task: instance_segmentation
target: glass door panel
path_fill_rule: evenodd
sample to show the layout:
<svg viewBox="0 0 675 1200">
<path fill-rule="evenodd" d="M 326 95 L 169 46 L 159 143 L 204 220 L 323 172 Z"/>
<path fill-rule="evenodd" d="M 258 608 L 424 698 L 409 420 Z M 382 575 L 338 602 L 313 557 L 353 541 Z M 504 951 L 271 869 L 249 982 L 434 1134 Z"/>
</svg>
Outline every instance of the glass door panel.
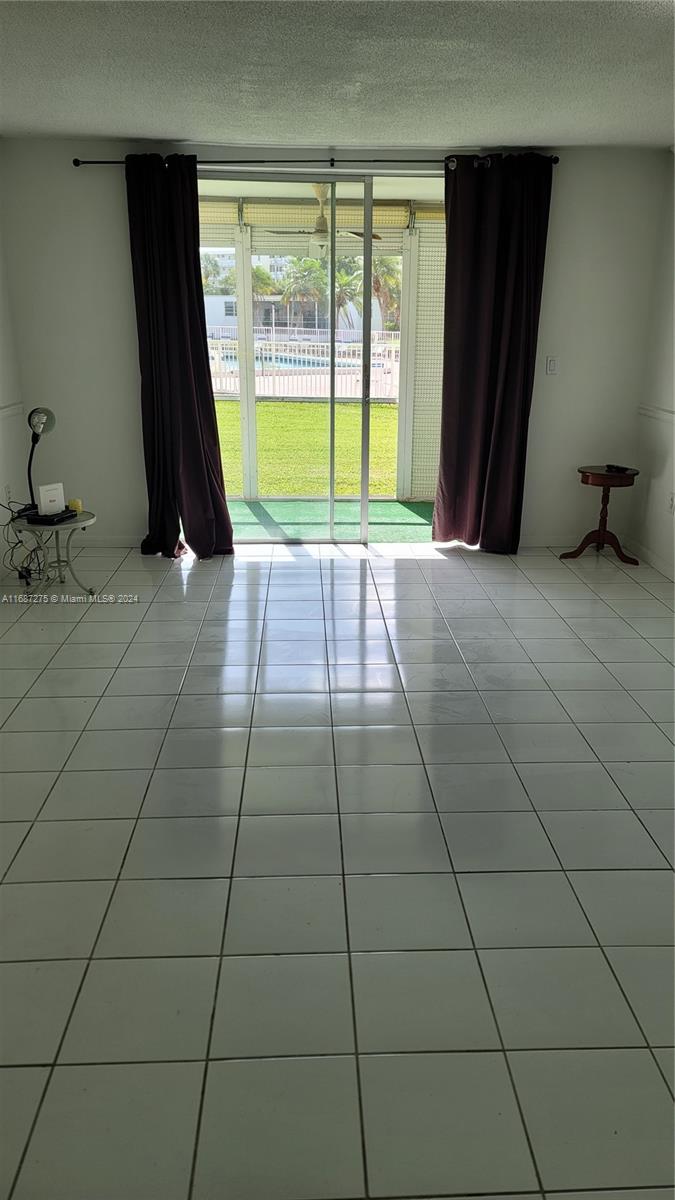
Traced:
<svg viewBox="0 0 675 1200">
<path fill-rule="evenodd" d="M 255 414 L 257 441 L 257 475 L 259 503 L 269 515 L 271 529 L 276 525 L 283 540 L 328 540 L 330 536 L 330 383 L 329 262 L 311 244 L 311 232 L 320 206 L 309 182 L 291 189 L 301 194 L 270 207 L 269 226 L 252 230 L 253 340 L 255 359 Z"/>
<path fill-rule="evenodd" d="M 364 416 L 364 369 L 367 375 L 368 355 L 364 356 L 368 324 L 373 322 L 363 297 L 369 292 L 364 270 L 365 199 L 363 182 L 358 184 L 338 182 L 335 187 L 335 262 L 333 282 L 335 338 L 335 412 L 334 417 L 335 477 L 334 536 L 340 542 L 361 540 L 362 506 L 362 487 Z"/>
<path fill-rule="evenodd" d="M 239 335 L 236 290 L 236 251 L 234 245 L 210 246 L 200 248 L 201 273 L 204 296 L 209 361 L 214 394 L 224 476 L 228 492 L 234 496 L 241 496 L 243 489 L 243 461 L 240 428 L 241 389 L 240 372 Z"/>
<path fill-rule="evenodd" d="M 241 217 L 234 248 L 213 249 L 213 240 L 202 255 L 209 349 L 225 477 L 240 541 L 359 541 L 367 539 L 368 451 L 371 343 L 372 180 L 285 175 L 227 180 Z"/>
</svg>

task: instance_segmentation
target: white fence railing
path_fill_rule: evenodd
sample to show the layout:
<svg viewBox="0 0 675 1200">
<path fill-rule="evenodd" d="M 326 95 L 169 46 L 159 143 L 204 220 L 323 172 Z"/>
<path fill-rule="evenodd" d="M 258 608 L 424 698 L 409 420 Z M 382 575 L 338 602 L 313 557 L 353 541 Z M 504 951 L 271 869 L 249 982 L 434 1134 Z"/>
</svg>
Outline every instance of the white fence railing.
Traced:
<svg viewBox="0 0 675 1200">
<path fill-rule="evenodd" d="M 329 337 L 328 328 L 278 325 L 274 328 L 267 326 L 253 326 L 254 340 L 265 340 L 273 337 L 277 340 L 297 340 L 301 342 L 327 342 Z M 220 340 L 238 340 L 237 320 L 233 318 L 232 323 L 227 325 L 207 325 L 207 335 L 209 339 Z M 336 330 L 336 342 L 360 342 L 362 334 L 360 329 L 341 329 Z M 373 338 L 383 342 L 399 343 L 401 334 L 397 331 L 385 331 L 379 330 L 373 332 Z"/>
<path fill-rule="evenodd" d="M 254 333 L 256 398 L 309 399 L 328 398 L 330 390 L 330 344 L 325 330 L 302 331 L 302 335 L 288 336 L 286 331 L 255 328 Z M 240 395 L 239 348 L 236 327 L 208 327 L 208 345 L 213 387 L 216 394 L 233 396 Z M 371 353 L 371 398 L 393 401 L 398 400 L 400 344 L 398 332 L 377 331 L 372 334 Z M 336 332 L 336 397 L 340 399 L 358 399 L 361 395 L 362 351 L 360 331 L 341 330 Z M 215 332 L 227 335 L 214 337 Z"/>
</svg>

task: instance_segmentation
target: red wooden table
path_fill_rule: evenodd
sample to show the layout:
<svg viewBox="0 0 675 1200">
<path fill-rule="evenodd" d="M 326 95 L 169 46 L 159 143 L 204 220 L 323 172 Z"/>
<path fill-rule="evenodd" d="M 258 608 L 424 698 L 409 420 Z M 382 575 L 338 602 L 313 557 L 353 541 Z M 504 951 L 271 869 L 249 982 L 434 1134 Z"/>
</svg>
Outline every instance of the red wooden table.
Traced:
<svg viewBox="0 0 675 1200">
<path fill-rule="evenodd" d="M 595 545 L 598 552 L 607 545 L 612 548 L 621 561 L 633 565 L 639 565 L 638 560 L 624 553 L 616 535 L 607 529 L 608 508 L 611 487 L 633 487 L 635 478 L 639 473 L 638 469 L 630 468 L 620 471 L 610 469 L 609 464 L 579 467 L 578 472 L 581 477 L 581 483 L 602 488 L 601 508 L 598 527 L 586 534 L 575 550 L 559 554 L 561 559 L 575 558 L 580 556 L 588 546 Z"/>
</svg>

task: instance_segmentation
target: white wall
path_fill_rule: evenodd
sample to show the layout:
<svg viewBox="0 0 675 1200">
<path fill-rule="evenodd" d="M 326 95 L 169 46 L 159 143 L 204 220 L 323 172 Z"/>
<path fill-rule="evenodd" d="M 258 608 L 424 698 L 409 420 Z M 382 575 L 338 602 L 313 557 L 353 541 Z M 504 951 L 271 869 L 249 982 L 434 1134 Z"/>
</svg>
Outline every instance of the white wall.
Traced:
<svg viewBox="0 0 675 1200">
<path fill-rule="evenodd" d="M 63 480 L 67 494 L 79 496 L 99 514 L 97 537 L 137 542 L 145 532 L 146 500 L 140 420 L 138 363 L 123 170 L 113 167 L 73 169 L 71 157 L 120 158 L 133 146 L 115 142 L 9 139 L 3 144 L 6 167 L 4 206 L 8 279 L 24 405 L 46 403 L 56 411 L 58 426 L 40 446 L 37 481 Z M 585 462 L 623 461 L 646 470 L 636 443 L 637 406 L 644 401 L 647 342 L 656 262 L 662 255 L 660 220 L 665 204 L 667 150 L 564 149 L 555 175 L 530 435 L 522 544 L 572 545 L 596 522 L 599 494 L 579 484 L 575 468 Z M 644 479 L 642 474 L 634 490 L 612 496 L 611 525 L 620 535 L 629 531 Z M 559 356 L 560 374 L 546 377 L 543 367 L 546 354 Z"/>
<path fill-rule="evenodd" d="M 585 464 L 616 462 L 645 469 L 636 441 L 638 405 L 644 400 L 648 334 L 657 260 L 662 257 L 661 223 L 670 154 L 667 150 L 563 149 L 555 169 L 529 440 L 522 545 L 575 545 L 586 531 L 596 526 L 600 498 L 597 489 L 579 485 L 576 467 Z M 633 526 L 633 515 L 646 482 L 641 474 L 634 489 L 612 492 L 609 527 L 625 537 Z M 559 357 L 559 375 L 545 376 L 545 356 Z"/>
<path fill-rule="evenodd" d="M 673 236 L 673 155 L 669 152 L 663 165 L 665 181 L 662 210 L 659 225 L 659 246 L 656 282 L 648 315 L 647 362 L 638 406 L 636 459 L 641 471 L 630 537 L 636 552 L 672 578 L 674 559 L 674 520 L 669 500 L 675 491 L 674 468 L 675 409 L 673 368 L 673 293 L 674 271 Z"/>
<path fill-rule="evenodd" d="M 17 500 L 28 499 L 24 468 L 27 458 L 29 443 L 29 434 L 25 419 L 19 382 L 14 341 L 14 325 L 10 308 L 5 259 L 4 230 L 0 219 L 0 503 L 6 503 L 7 487 L 11 498 Z M 0 523 L 4 523 L 9 513 L 1 509 Z M 4 182 L 0 158 L 0 193 Z"/>
<path fill-rule="evenodd" d="M 72 157 L 120 158 L 131 148 L 120 144 L 8 139 L 4 143 L 5 184 L 2 197 L 6 240 L 7 273 L 15 328 L 15 347 L 25 408 L 44 403 L 55 411 L 57 426 L 40 444 L 35 457 L 34 483 L 63 481 L 67 497 L 79 497 L 98 514 L 96 537 L 136 543 L 145 533 L 147 503 L 143 463 L 139 399 L 140 384 L 123 169 L 117 168 L 73 169 Z"/>
</svg>

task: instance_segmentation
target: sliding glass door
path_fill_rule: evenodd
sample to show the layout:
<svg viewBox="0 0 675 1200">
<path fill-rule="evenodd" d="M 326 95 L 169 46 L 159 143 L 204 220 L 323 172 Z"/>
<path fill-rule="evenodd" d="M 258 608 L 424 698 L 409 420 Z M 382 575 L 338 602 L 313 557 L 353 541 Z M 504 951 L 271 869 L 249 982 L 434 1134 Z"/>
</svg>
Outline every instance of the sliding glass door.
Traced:
<svg viewBox="0 0 675 1200">
<path fill-rule="evenodd" d="M 286 175 L 236 177 L 237 204 L 223 205 L 222 241 L 226 241 L 235 210 L 237 218 L 229 239 L 233 245 L 204 247 L 202 254 L 210 348 L 226 482 L 231 494 L 241 493 L 242 501 L 232 500 L 233 519 L 240 541 L 366 541 L 368 537 L 368 502 L 372 304 L 372 181 L 361 177 Z M 228 196 L 234 196 L 235 177 L 227 176 Z M 223 324 L 208 318 L 211 310 Z"/>
<path fill-rule="evenodd" d="M 355 188 L 343 183 L 335 183 L 331 196 L 333 211 L 330 227 L 334 233 L 331 248 L 332 330 L 333 371 L 331 416 L 332 422 L 332 524 L 336 541 L 368 541 L 368 521 L 372 304 L 371 293 L 372 259 L 372 179 L 359 184 L 360 195 L 354 195 Z"/>
</svg>

